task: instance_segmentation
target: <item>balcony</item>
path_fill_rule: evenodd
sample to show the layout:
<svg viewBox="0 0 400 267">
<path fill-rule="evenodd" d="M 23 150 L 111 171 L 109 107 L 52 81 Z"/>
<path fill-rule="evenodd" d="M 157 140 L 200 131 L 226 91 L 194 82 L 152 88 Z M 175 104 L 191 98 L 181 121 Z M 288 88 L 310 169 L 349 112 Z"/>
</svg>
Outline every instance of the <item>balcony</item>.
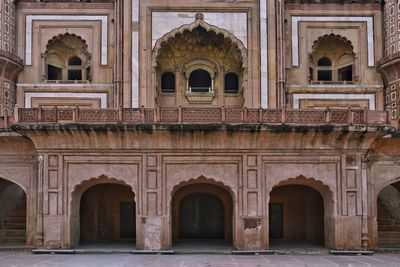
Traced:
<svg viewBox="0 0 400 267">
<path fill-rule="evenodd" d="M 173 124 L 249 124 L 276 125 L 283 124 L 304 125 L 308 126 L 317 125 L 389 125 L 387 111 L 375 111 L 364 109 L 332 109 L 318 110 L 314 109 L 310 110 L 300 109 L 275 109 L 223 108 L 191 108 L 187 107 L 155 108 L 127 108 L 105 109 L 69 108 L 55 108 L 15 108 L 14 117 L 6 117 L 0 118 L 0 128 L 9 128 L 10 125 L 16 124 L 23 125 L 46 124 Z"/>
</svg>

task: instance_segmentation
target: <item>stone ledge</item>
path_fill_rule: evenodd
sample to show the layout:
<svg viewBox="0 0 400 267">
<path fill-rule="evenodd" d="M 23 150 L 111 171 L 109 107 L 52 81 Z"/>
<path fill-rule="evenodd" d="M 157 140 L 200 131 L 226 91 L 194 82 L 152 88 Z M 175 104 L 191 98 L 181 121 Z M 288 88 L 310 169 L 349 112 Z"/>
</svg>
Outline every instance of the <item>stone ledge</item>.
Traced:
<svg viewBox="0 0 400 267">
<path fill-rule="evenodd" d="M 361 250 L 331 250 L 330 249 L 329 254 L 336 255 L 341 255 L 352 256 L 350 255 L 357 256 L 372 256 L 374 252 L 373 251 Z"/>
</svg>

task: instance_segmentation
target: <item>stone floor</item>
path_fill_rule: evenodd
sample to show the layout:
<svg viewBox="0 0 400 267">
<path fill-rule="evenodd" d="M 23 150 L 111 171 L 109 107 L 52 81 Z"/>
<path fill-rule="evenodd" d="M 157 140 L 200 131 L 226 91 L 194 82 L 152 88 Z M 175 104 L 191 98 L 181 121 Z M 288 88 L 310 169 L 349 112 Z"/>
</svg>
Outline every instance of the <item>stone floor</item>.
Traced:
<svg viewBox="0 0 400 267">
<path fill-rule="evenodd" d="M 49 267 L 57 266 L 61 267 L 68 266 L 97 267 L 110 266 L 121 267 L 119 266 L 150 267 L 154 266 L 161 267 L 249 267 L 274 266 L 279 267 L 302 266 L 346 266 L 350 267 L 367 266 L 375 266 L 390 267 L 400 266 L 400 254 L 375 254 L 372 256 L 341 256 L 325 255 L 321 256 L 311 255 L 269 255 L 249 256 L 227 255 L 140 255 L 118 254 L 105 254 L 95 255 L 91 254 L 83 255 L 34 255 L 29 252 L 0 252 L 0 266 L 26 266 Z"/>
</svg>

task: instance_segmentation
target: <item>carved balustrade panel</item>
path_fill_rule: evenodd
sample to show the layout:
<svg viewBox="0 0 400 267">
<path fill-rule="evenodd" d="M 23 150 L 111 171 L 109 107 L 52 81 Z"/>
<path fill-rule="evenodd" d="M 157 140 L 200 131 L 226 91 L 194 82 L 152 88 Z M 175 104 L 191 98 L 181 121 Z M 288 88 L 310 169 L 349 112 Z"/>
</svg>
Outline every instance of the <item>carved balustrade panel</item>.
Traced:
<svg viewBox="0 0 400 267">
<path fill-rule="evenodd" d="M 128 108 L 123 110 L 123 121 L 129 123 L 140 123 L 141 121 L 141 114 L 140 109 Z"/>
<path fill-rule="evenodd" d="M 222 119 L 222 110 L 219 108 L 182 108 L 182 122 L 191 123 L 221 123 Z"/>
<path fill-rule="evenodd" d="M 263 110 L 262 111 L 262 123 L 280 123 L 282 120 L 282 110 L 280 109 L 265 109 Z"/>
<path fill-rule="evenodd" d="M 53 109 L 42 109 L 41 117 L 41 121 L 44 122 L 57 122 L 57 113 L 56 109 L 52 108 Z"/>
<path fill-rule="evenodd" d="M 74 111 L 71 109 L 57 109 L 58 115 L 58 120 L 61 121 L 72 121 L 74 118 Z"/>
<path fill-rule="evenodd" d="M 259 119 L 260 115 L 259 114 L 260 110 L 258 109 L 248 109 L 247 112 L 247 118 L 246 123 L 259 123 Z"/>
<path fill-rule="evenodd" d="M 353 117 L 352 115 L 352 123 L 357 124 L 362 124 L 364 120 L 363 117 L 364 119 L 364 111 L 362 110 L 353 110 L 352 113 Z"/>
<path fill-rule="evenodd" d="M 325 123 L 325 110 L 287 110 L 286 113 L 286 122 L 289 123 L 308 123 L 312 124 Z"/>
<path fill-rule="evenodd" d="M 242 123 L 243 121 L 242 116 L 242 112 L 243 110 L 238 108 L 236 109 L 230 108 L 225 110 L 225 119 L 226 123 Z"/>
<path fill-rule="evenodd" d="M 109 109 L 94 109 L 96 110 L 90 109 L 83 109 L 79 110 L 79 121 L 84 122 L 114 122 L 118 121 L 118 112 L 117 110 Z"/>
<path fill-rule="evenodd" d="M 160 111 L 160 122 L 167 123 L 174 123 L 178 121 L 178 109 L 176 108 L 161 108 Z"/>
<path fill-rule="evenodd" d="M 38 122 L 39 120 L 39 109 L 35 108 L 23 108 L 19 109 L 19 121 L 22 122 Z"/>
<path fill-rule="evenodd" d="M 154 109 L 145 109 L 144 112 L 144 119 L 146 123 L 151 123 L 156 122 L 156 113 Z"/>
<path fill-rule="evenodd" d="M 330 122 L 335 124 L 344 124 L 348 123 L 348 111 L 346 110 L 331 110 L 330 113 Z"/>
</svg>

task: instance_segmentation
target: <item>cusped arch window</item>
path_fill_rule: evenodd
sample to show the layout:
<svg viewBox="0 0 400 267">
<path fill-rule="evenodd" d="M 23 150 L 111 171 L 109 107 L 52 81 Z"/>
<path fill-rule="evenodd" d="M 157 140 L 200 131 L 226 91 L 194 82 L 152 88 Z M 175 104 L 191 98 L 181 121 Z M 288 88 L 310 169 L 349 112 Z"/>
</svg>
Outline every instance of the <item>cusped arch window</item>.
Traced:
<svg viewBox="0 0 400 267">
<path fill-rule="evenodd" d="M 225 93 L 237 94 L 239 91 L 239 75 L 233 72 L 229 72 L 225 74 L 224 81 L 224 89 Z"/>
<path fill-rule="evenodd" d="M 324 35 L 314 42 L 312 53 L 310 55 L 310 62 L 309 75 L 311 83 L 353 83 L 356 81 L 354 65 L 355 67 L 355 54 L 353 51 L 353 47 L 348 39 L 337 35 L 331 34 L 329 35 Z"/>
<path fill-rule="evenodd" d="M 212 91 L 212 80 L 209 72 L 203 69 L 195 69 L 190 73 L 189 80 L 189 90 L 190 92 L 199 93 L 203 93 Z"/>
<path fill-rule="evenodd" d="M 164 93 L 174 93 L 176 89 L 176 78 L 174 73 L 169 71 L 165 71 L 167 72 L 163 72 L 161 76 L 161 92 Z"/>
<path fill-rule="evenodd" d="M 86 42 L 79 37 L 73 34 L 66 33 L 52 38 L 48 43 L 46 51 L 44 55 L 44 61 L 45 69 L 44 80 L 47 82 L 87 82 L 91 80 L 91 56 L 87 49 Z"/>
<path fill-rule="evenodd" d="M 318 81 L 332 81 L 332 61 L 328 58 L 326 57 L 322 57 L 324 58 L 319 59 L 317 64 L 318 68 Z"/>
</svg>

